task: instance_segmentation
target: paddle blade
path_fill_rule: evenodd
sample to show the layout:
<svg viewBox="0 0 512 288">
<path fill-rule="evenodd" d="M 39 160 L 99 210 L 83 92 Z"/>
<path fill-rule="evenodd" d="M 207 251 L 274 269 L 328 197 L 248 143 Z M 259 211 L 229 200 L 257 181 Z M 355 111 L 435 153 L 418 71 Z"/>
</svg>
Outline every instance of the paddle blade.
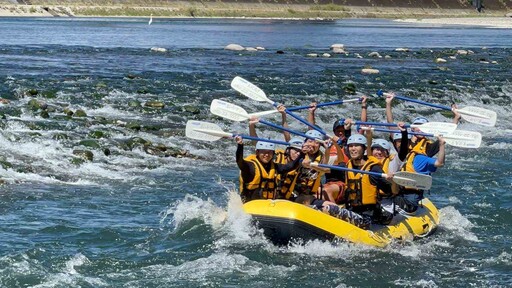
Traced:
<svg viewBox="0 0 512 288">
<path fill-rule="evenodd" d="M 238 76 L 236 76 L 232 81 L 231 83 L 231 87 L 235 90 L 247 97 L 256 101 L 263 102 L 270 102 L 268 103 L 274 104 L 274 102 L 268 99 L 265 93 L 265 92 L 255 85 L 248 81 Z"/>
<path fill-rule="evenodd" d="M 467 148 L 479 148 L 481 144 L 482 138 L 481 133 L 473 131 L 457 130 L 450 134 L 442 135 L 445 140 L 447 144 L 458 147 Z"/>
<path fill-rule="evenodd" d="M 419 125 L 411 125 L 411 127 L 415 127 L 421 130 L 421 132 L 426 133 L 437 135 L 442 134 L 440 135 L 450 134 L 454 132 L 457 128 L 457 125 L 453 123 L 437 122 L 429 122 Z"/>
<path fill-rule="evenodd" d="M 427 175 L 409 172 L 401 171 L 394 174 L 393 178 L 393 182 L 399 185 L 409 187 L 413 187 L 417 189 L 426 190 L 430 189 L 432 185 L 432 177 L 429 175 Z"/>
<path fill-rule="evenodd" d="M 210 112 L 215 115 L 234 121 L 239 121 L 237 122 L 248 120 L 250 117 L 246 111 L 241 107 L 218 99 L 214 99 L 211 104 L 210 108 Z"/>
<path fill-rule="evenodd" d="M 468 106 L 461 109 L 457 109 L 463 119 L 469 122 L 485 126 L 493 127 L 496 123 L 497 117 L 497 112 L 478 107 Z"/>
<path fill-rule="evenodd" d="M 215 141 L 220 139 L 224 137 L 231 137 L 232 134 L 223 131 L 217 124 L 206 122 L 193 120 L 189 120 L 186 125 L 186 137 L 193 139 L 199 140 L 210 141 Z"/>
</svg>

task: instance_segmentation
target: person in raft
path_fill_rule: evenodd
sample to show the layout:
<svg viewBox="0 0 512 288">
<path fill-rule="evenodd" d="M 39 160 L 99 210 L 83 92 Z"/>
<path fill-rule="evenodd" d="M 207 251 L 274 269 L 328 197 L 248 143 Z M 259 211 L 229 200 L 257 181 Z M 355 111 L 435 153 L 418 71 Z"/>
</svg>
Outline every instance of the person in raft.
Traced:
<svg viewBox="0 0 512 288">
<path fill-rule="evenodd" d="M 236 161 L 240 171 L 240 188 L 241 198 L 243 203 L 253 200 L 260 199 L 273 199 L 277 197 L 278 176 L 285 174 L 297 168 L 304 157 L 303 153 L 293 161 L 286 164 L 277 164 L 273 160 L 275 149 L 275 144 L 267 142 L 259 141 L 256 144 L 256 149 L 255 153 L 245 158 L 243 157 L 244 151 L 243 138 L 237 135 L 234 140 L 237 142 Z"/>
</svg>

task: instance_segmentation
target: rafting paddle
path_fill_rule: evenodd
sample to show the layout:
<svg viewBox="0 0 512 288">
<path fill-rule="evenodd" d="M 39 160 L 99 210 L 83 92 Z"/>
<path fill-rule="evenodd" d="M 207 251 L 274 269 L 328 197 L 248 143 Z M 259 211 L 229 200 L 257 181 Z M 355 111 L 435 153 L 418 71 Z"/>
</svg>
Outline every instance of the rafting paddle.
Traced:
<svg viewBox="0 0 512 288">
<path fill-rule="evenodd" d="M 241 107 L 231 103 L 221 100 L 215 99 L 211 102 L 210 109 L 211 113 L 218 116 L 234 121 L 241 121 L 248 120 L 255 114 L 249 114 Z M 260 119 L 258 119 L 258 122 L 277 129 L 285 131 L 303 137 L 310 139 L 318 140 L 321 142 L 322 139 L 316 139 L 303 133 L 298 132 L 270 122 Z"/>
<path fill-rule="evenodd" d="M 232 138 L 237 136 L 241 136 L 242 138 L 251 140 L 260 141 L 278 144 L 284 145 L 288 146 L 290 144 L 287 142 L 277 140 L 254 137 L 246 135 L 239 134 L 235 134 L 223 131 L 221 127 L 214 123 L 193 120 L 189 120 L 186 125 L 186 137 L 198 140 L 211 141 L 216 141 L 222 138 Z"/>
<path fill-rule="evenodd" d="M 438 134 L 451 134 L 457 129 L 457 125 L 453 123 L 439 122 L 428 122 L 423 124 L 417 124 L 405 125 L 406 128 L 410 127 L 412 128 L 416 128 L 420 129 L 423 133 Z M 370 122 L 355 121 L 351 124 L 359 125 L 382 126 L 397 127 L 397 124 L 392 123 Z M 397 133 L 400 130 L 396 130 Z"/>
<path fill-rule="evenodd" d="M 423 190 L 427 190 L 431 188 L 432 184 L 432 177 L 429 175 L 407 172 L 403 171 L 399 171 L 394 174 L 392 178 L 393 182 L 401 186 L 412 187 Z M 324 164 L 319 164 L 313 161 L 310 165 L 337 170 L 353 172 L 358 173 L 367 174 L 381 177 L 386 178 L 388 175 L 384 173 L 380 173 L 347 168 L 345 167 L 336 166 Z"/>
<path fill-rule="evenodd" d="M 408 132 L 408 134 L 417 135 L 421 135 L 429 137 L 435 137 L 440 136 L 444 138 L 447 144 L 458 147 L 465 148 L 479 148 L 481 144 L 482 138 L 481 133 L 472 131 L 460 130 L 456 130 L 451 133 L 447 134 L 437 134 L 437 135 L 426 133 L 412 132 Z M 373 131 L 385 132 L 394 133 L 399 133 L 399 130 L 381 129 L 378 128 L 362 127 L 363 130 L 367 130 L 371 129 Z"/>
<path fill-rule="evenodd" d="M 236 76 L 231 83 L 231 87 L 240 93 L 247 97 L 256 101 L 263 102 L 267 102 L 271 104 L 276 107 L 279 105 L 276 102 L 271 100 L 266 96 L 265 92 L 255 85 L 248 81 L 238 76 Z M 320 128 L 310 123 L 304 119 L 294 114 L 290 110 L 286 109 L 285 112 L 292 117 L 311 128 L 330 138 L 334 137 L 328 134 Z"/>
<path fill-rule="evenodd" d="M 428 106 L 441 109 L 460 113 L 462 118 L 467 121 L 473 123 L 485 126 L 489 126 L 494 127 L 497 119 L 497 113 L 493 111 L 486 109 L 478 107 L 472 106 L 467 106 L 461 109 L 457 109 L 442 105 L 434 104 L 427 102 L 398 95 L 393 96 L 398 99 Z M 377 95 L 382 96 L 391 95 L 388 93 L 386 93 L 381 90 L 377 91 Z"/>
</svg>

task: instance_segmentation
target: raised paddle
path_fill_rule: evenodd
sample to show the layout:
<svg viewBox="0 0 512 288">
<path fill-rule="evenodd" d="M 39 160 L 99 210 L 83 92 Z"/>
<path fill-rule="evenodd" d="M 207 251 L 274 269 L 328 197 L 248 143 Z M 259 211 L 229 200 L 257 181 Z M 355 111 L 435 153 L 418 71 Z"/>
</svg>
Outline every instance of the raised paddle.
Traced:
<svg viewBox="0 0 512 288">
<path fill-rule="evenodd" d="M 400 171 L 394 174 L 392 178 L 393 182 L 401 186 L 412 187 L 423 190 L 427 190 L 431 188 L 432 184 L 432 176 L 422 174 Z M 380 173 L 347 168 L 345 167 L 336 166 L 324 164 L 317 164 L 316 162 L 312 162 L 311 165 L 320 167 L 333 169 L 335 170 L 348 171 L 352 172 L 372 175 L 381 177 L 386 178 L 388 175 L 384 173 Z"/>
<path fill-rule="evenodd" d="M 427 133 L 413 132 L 408 132 L 408 134 L 417 135 L 421 135 L 429 137 L 435 137 L 440 136 L 444 138 L 447 144 L 458 147 L 465 148 L 479 148 L 481 144 L 482 138 L 481 133 L 472 131 L 460 130 L 456 130 L 449 134 L 441 134 L 443 135 L 438 134 L 436 135 Z M 385 132 L 394 133 L 399 133 L 399 130 L 381 129 L 377 128 L 361 127 L 365 130 L 371 129 L 373 131 Z"/>
<path fill-rule="evenodd" d="M 332 101 L 334 102 L 329 102 L 319 103 L 315 105 L 318 108 L 328 106 L 346 104 L 344 103 L 360 102 L 362 98 L 353 98 L 355 99 L 342 100 Z M 248 114 L 251 116 L 255 116 L 257 117 L 264 116 L 276 113 L 280 112 L 279 111 L 275 109 L 271 110 L 270 110 L 252 113 Z M 314 107 L 311 105 L 307 105 L 303 106 L 296 106 L 287 108 L 288 111 L 296 111 L 310 108 Z"/>
<path fill-rule="evenodd" d="M 422 124 L 417 124 L 405 125 L 405 127 L 417 128 L 421 130 L 421 131 L 425 133 L 438 134 L 451 134 L 457 129 L 457 125 L 453 123 L 439 122 L 429 122 Z M 398 124 L 391 123 L 371 122 L 353 121 L 352 124 L 359 125 L 381 126 L 396 127 Z M 395 130 L 398 131 L 400 130 Z"/>
<path fill-rule="evenodd" d="M 279 105 L 274 101 L 270 100 L 266 95 L 264 91 L 252 83 L 238 76 L 236 76 L 231 83 L 231 87 L 240 93 L 247 97 L 256 101 L 263 102 L 267 102 L 277 107 Z M 311 128 L 330 138 L 334 137 L 328 134 L 320 128 L 308 122 L 307 121 L 291 112 L 290 110 L 286 109 L 285 112 L 292 117 Z"/>
<path fill-rule="evenodd" d="M 248 114 L 242 107 L 236 105 L 222 100 L 215 99 L 211 102 L 210 109 L 211 113 L 218 116 L 234 121 L 242 121 L 249 120 L 252 114 Z M 315 139 L 315 138 L 293 130 L 275 124 L 258 118 L 258 122 L 277 129 L 286 131 L 293 134 L 310 139 L 318 140 L 322 142 L 321 139 Z"/>
<path fill-rule="evenodd" d="M 467 121 L 473 123 L 485 126 L 489 126 L 494 127 L 497 119 L 497 113 L 494 111 L 478 107 L 472 106 L 467 106 L 463 108 L 459 109 L 455 109 L 447 106 L 435 104 L 427 102 L 398 95 L 393 96 L 398 99 L 428 106 L 441 109 L 460 113 L 462 118 Z M 391 94 L 386 93 L 381 90 L 377 91 L 377 95 L 382 96 L 386 96 Z"/>
<path fill-rule="evenodd" d="M 223 131 L 221 127 L 216 124 L 208 122 L 192 120 L 188 120 L 186 126 L 186 137 L 198 140 L 211 141 L 216 141 L 222 138 L 232 138 L 237 136 L 241 136 L 242 138 L 251 140 L 260 141 L 278 144 L 289 146 L 289 142 L 279 141 L 280 140 L 267 139 L 249 136 L 248 135 L 236 134 Z"/>
</svg>

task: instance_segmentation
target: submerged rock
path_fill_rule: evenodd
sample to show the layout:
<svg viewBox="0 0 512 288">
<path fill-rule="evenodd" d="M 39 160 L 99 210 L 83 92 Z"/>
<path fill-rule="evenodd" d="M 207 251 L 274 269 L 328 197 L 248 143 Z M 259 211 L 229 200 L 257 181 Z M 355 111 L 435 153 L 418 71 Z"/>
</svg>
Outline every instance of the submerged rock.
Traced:
<svg viewBox="0 0 512 288">
<path fill-rule="evenodd" d="M 83 159 L 88 161 L 92 161 L 94 156 L 93 152 L 92 152 L 88 150 L 80 150 L 76 149 L 78 150 L 73 150 L 73 155 L 77 156 Z"/>
<path fill-rule="evenodd" d="M 87 117 L 87 115 L 85 111 L 81 109 L 79 109 L 72 115 L 75 117 Z"/>
<path fill-rule="evenodd" d="M 79 142 L 79 145 L 87 147 L 99 149 L 101 147 L 97 141 L 92 139 L 87 139 Z"/>
<path fill-rule="evenodd" d="M 159 101 L 149 101 L 144 104 L 145 107 L 159 108 L 160 109 L 165 107 L 165 104 L 163 102 Z"/>
<path fill-rule="evenodd" d="M 184 105 L 182 109 L 185 113 L 186 112 L 193 114 L 198 114 L 200 113 L 200 109 L 197 106 L 193 105 L 185 105 L 185 107 Z"/>
</svg>

